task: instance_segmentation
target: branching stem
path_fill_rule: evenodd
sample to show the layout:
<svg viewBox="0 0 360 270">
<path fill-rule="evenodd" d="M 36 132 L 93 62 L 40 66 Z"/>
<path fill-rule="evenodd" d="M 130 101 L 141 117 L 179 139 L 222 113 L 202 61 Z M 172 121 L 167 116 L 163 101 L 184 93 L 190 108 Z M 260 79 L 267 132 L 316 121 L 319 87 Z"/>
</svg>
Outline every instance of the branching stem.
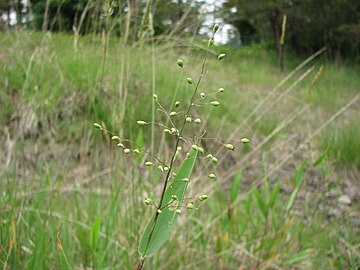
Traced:
<svg viewBox="0 0 360 270">
<path fill-rule="evenodd" d="M 193 105 L 196 94 L 202 79 L 204 77 L 205 73 L 205 67 L 209 52 L 210 51 L 206 50 L 204 58 L 201 69 L 201 73 L 199 77 L 195 86 L 193 94 L 191 98 L 189 106 L 186 112 L 182 126 L 177 136 L 176 135 L 176 140 L 173 154 L 172 155 L 168 171 L 165 178 L 162 191 L 160 200 L 157 209 L 161 209 L 163 202 L 168 183 L 171 176 L 172 168 L 173 170 L 173 165 L 176 155 L 177 149 L 179 145 L 180 140 L 182 139 L 181 137 L 186 124 L 186 116 L 188 116 L 190 112 Z M 156 226 L 159 215 L 160 215 L 158 211 L 156 211 L 155 214 L 154 220 L 149 236 L 144 253 L 146 254 L 146 252 L 148 248 Z M 141 270 L 143 266 L 145 260 L 146 259 L 141 257 L 138 263 L 137 270 Z M 212 38 L 214 37 L 214 33 L 213 32 Z"/>
</svg>

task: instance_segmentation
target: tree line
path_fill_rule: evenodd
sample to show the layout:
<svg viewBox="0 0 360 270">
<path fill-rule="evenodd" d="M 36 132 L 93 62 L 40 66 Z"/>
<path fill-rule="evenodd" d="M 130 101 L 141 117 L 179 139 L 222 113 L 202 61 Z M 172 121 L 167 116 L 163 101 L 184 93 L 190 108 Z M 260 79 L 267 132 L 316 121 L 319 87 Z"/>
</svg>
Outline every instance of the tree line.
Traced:
<svg viewBox="0 0 360 270">
<path fill-rule="evenodd" d="M 222 5 L 211 11 L 214 17 L 221 17 L 224 22 L 232 25 L 240 35 L 243 45 L 249 45 L 260 42 L 272 44 L 273 47 L 280 55 L 284 47 L 298 54 L 309 54 L 326 46 L 328 56 L 333 58 L 337 57 L 354 59 L 358 61 L 360 57 L 360 0 L 226 0 Z M 147 17 L 147 27 L 152 27 L 151 35 L 183 35 L 190 31 L 199 31 L 205 17 L 202 7 L 208 3 L 204 0 L 79 0 L 0 0 L 0 26 L 3 31 L 7 31 L 15 29 L 29 29 L 37 31 L 50 31 L 73 32 L 75 28 L 78 34 L 83 35 L 100 32 L 104 29 L 106 9 L 111 7 L 112 11 L 110 27 L 113 34 L 124 35 L 128 31 L 130 41 L 137 39 L 148 4 L 151 17 Z"/>
</svg>

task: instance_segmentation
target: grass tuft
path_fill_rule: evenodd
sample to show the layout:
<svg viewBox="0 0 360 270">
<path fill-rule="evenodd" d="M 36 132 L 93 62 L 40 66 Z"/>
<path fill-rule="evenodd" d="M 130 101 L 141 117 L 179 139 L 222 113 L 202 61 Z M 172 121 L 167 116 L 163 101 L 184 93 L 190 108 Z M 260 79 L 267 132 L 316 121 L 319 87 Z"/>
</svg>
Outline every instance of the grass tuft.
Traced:
<svg viewBox="0 0 360 270">
<path fill-rule="evenodd" d="M 360 124 L 358 119 L 352 119 L 348 122 L 340 125 L 327 132 L 323 139 L 322 145 L 324 150 L 329 151 L 329 155 L 337 162 L 346 166 L 355 166 L 360 169 Z"/>
</svg>

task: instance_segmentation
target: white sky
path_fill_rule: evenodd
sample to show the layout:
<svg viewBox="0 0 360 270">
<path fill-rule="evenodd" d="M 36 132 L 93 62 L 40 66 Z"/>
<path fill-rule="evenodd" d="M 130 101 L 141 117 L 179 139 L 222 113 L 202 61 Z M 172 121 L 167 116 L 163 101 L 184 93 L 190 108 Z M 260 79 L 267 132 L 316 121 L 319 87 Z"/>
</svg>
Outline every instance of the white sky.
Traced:
<svg viewBox="0 0 360 270">
<path fill-rule="evenodd" d="M 214 24 L 217 23 L 221 26 L 220 27 L 216 35 L 215 36 L 214 40 L 216 44 L 222 44 L 226 43 L 229 39 L 229 31 L 234 28 L 232 26 L 228 24 L 224 24 L 222 17 L 218 18 L 214 17 L 214 15 L 206 15 L 205 19 L 204 26 L 206 26 L 199 30 L 201 34 L 205 34 L 208 32 L 208 28 L 210 28 L 211 29 Z M 203 9 L 204 7 L 204 13 L 208 13 L 214 11 L 216 7 L 221 7 L 224 2 L 224 0 L 206 0 Z M 207 34 L 210 36 L 211 32 Z"/>
</svg>

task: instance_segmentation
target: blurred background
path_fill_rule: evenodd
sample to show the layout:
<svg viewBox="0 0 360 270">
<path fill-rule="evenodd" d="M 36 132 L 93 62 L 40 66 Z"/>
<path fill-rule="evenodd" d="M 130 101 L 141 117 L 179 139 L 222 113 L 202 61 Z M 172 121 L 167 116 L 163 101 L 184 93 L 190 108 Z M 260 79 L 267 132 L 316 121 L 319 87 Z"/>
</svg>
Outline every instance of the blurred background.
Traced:
<svg viewBox="0 0 360 270">
<path fill-rule="evenodd" d="M 225 92 L 216 96 L 220 107 L 202 106 L 193 112 L 203 120 L 201 126 L 189 126 L 185 131 L 190 140 L 206 132 L 201 146 L 220 160 L 217 167 L 202 158 L 197 163 L 188 196 L 193 198 L 204 192 L 210 197 L 197 211 L 183 213 L 170 239 L 157 255 L 146 262 L 145 269 L 359 269 L 360 265 L 360 110 L 360 2 L 356 0 L 272 0 L 203 0 L 0 0 L 0 266 L 4 269 L 135 269 L 138 258 L 137 244 L 153 211 L 142 204 L 145 197 L 157 198 L 161 192 L 162 177 L 156 166 L 151 170 L 143 165 L 149 156 L 127 156 L 111 139 L 111 135 L 93 128 L 94 121 L 121 137 L 134 141 L 162 160 L 169 161 L 174 141 L 157 126 L 150 125 L 143 127 L 135 124 L 137 120 L 164 122 L 168 119 L 156 109 L 152 96 L 156 92 L 160 102 L 168 112 L 175 110 L 175 101 L 180 101 L 180 110 L 185 108 L 191 97 L 191 89 L 185 77 L 199 78 L 205 50 L 209 51 L 207 72 L 198 91 L 210 94 L 223 87 Z M 212 48 L 207 47 L 214 23 L 221 24 Z M 227 151 L 221 143 L 233 143 L 236 151 Z M 184 72 L 177 65 L 177 58 L 184 59 Z M 175 166 L 185 157 L 188 146 L 184 144 L 184 150 Z M 219 63 L 216 56 L 224 52 L 227 56 Z M 250 144 L 239 143 L 242 137 L 250 138 Z M 208 179 L 210 173 L 216 173 L 217 179 Z"/>
</svg>

